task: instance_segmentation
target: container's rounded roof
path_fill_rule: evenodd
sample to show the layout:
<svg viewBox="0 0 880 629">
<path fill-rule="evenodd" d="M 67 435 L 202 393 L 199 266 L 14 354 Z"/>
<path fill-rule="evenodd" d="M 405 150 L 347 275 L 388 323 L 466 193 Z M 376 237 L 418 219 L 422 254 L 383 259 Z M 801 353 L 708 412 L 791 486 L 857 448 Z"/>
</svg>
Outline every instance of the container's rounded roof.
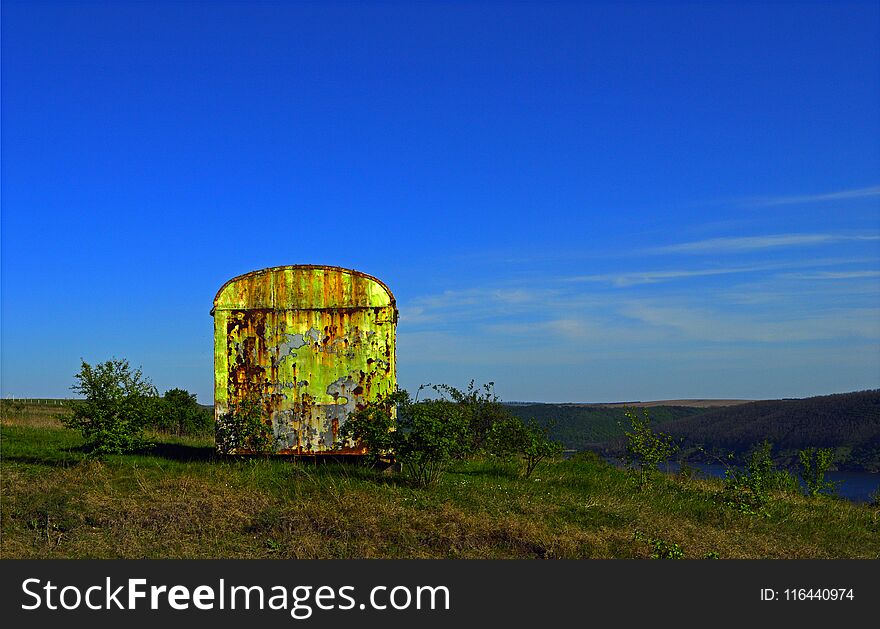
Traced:
<svg viewBox="0 0 880 629">
<path fill-rule="evenodd" d="M 386 285 L 375 277 L 355 270 L 332 266 L 314 265 L 288 265 L 268 268 L 247 273 L 227 281 L 220 289 L 214 299 L 211 315 L 217 310 L 278 309 L 314 309 L 396 307 L 395 298 Z"/>
</svg>

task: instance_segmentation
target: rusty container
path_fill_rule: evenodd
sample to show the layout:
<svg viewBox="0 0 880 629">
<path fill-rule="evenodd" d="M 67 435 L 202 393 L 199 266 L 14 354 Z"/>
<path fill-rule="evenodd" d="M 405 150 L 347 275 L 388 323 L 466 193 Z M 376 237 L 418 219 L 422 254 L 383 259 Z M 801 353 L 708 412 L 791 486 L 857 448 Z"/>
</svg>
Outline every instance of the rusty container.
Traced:
<svg viewBox="0 0 880 629">
<path fill-rule="evenodd" d="M 217 293 L 211 313 L 214 318 L 215 412 L 218 451 L 228 454 L 255 453 L 254 441 L 243 439 L 230 427 L 239 425 L 244 401 L 262 422 L 261 451 L 295 455 L 363 454 L 367 451 L 359 443 L 337 443 L 338 431 L 353 410 L 392 392 L 396 388 L 395 339 L 397 316 L 396 302 L 389 288 L 378 279 L 358 271 L 330 266 L 294 265 L 259 270 L 228 280 Z"/>
</svg>

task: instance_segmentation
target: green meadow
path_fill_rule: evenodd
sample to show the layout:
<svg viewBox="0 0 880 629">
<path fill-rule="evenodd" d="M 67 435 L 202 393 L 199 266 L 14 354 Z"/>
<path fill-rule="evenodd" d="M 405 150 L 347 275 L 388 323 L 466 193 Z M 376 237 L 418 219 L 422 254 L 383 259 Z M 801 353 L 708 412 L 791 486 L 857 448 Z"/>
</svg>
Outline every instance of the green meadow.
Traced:
<svg viewBox="0 0 880 629">
<path fill-rule="evenodd" d="M 212 440 L 152 435 L 155 445 L 144 453 L 93 459 L 84 454 L 80 435 L 59 425 L 59 409 L 5 405 L 0 433 L 0 505 L 2 558 L 640 558 L 682 556 L 686 558 L 880 558 L 880 508 L 827 497 L 810 498 L 794 493 L 773 493 L 766 517 L 743 514 L 724 506 L 717 496 L 723 481 L 661 475 L 649 486 L 640 490 L 627 473 L 588 453 L 542 463 L 528 480 L 521 477 L 516 464 L 484 458 L 456 462 L 435 487 L 416 488 L 399 474 L 350 463 L 319 463 L 278 458 L 223 459 L 215 456 Z"/>
</svg>

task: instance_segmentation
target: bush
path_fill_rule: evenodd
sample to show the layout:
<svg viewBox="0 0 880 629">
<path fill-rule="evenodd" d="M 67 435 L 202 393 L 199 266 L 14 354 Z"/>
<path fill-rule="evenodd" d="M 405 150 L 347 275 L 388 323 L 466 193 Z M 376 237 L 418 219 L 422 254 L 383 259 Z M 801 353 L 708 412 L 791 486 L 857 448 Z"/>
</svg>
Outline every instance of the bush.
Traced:
<svg viewBox="0 0 880 629">
<path fill-rule="evenodd" d="M 154 429 L 180 436 L 185 435 L 203 435 L 210 434 L 214 429 L 214 419 L 212 410 L 205 408 L 198 404 L 196 394 L 192 394 L 185 390 L 175 388 L 166 392 L 162 398 L 158 397 L 154 416 L 150 424 Z"/>
<path fill-rule="evenodd" d="M 830 481 L 826 481 L 824 477 L 833 462 L 833 450 L 829 448 L 810 448 L 799 451 L 799 457 L 801 476 L 807 488 L 807 493 L 811 498 L 823 493 L 830 493 L 834 491 L 836 485 Z"/>
<path fill-rule="evenodd" d="M 370 460 L 376 461 L 384 457 L 393 457 L 400 462 L 404 471 L 419 486 L 435 484 L 452 460 L 463 458 L 475 452 L 486 451 L 503 455 L 516 455 L 522 457 L 525 477 L 529 477 L 539 462 L 560 452 L 562 445 L 549 441 L 546 430 L 533 421 L 526 424 L 510 416 L 493 392 L 491 382 L 478 391 L 472 381 L 465 392 L 446 385 L 423 385 L 420 390 L 428 386 L 447 397 L 414 402 L 406 391 L 399 391 L 382 399 L 370 403 L 352 413 L 340 429 L 336 446 L 340 447 L 352 441 L 366 446 Z"/>
<path fill-rule="evenodd" d="M 465 406 L 447 399 L 426 400 L 414 402 L 406 391 L 399 391 L 385 398 L 368 404 L 351 415 L 340 429 L 336 446 L 340 447 L 349 439 L 362 443 L 368 450 L 373 461 L 383 456 L 392 456 L 400 462 L 405 473 L 418 485 L 424 487 L 436 483 L 453 459 L 464 457 L 472 451 L 472 437 L 470 427 L 470 417 Z"/>
<path fill-rule="evenodd" d="M 395 442 L 396 414 L 398 406 L 404 406 L 409 404 L 409 394 L 405 391 L 396 391 L 395 393 L 368 404 L 354 411 L 340 428 L 336 446 L 341 447 L 349 441 L 365 446 L 367 450 L 367 459 L 377 464 L 380 459 L 393 456 L 395 449 Z"/>
<path fill-rule="evenodd" d="M 635 410 L 629 410 L 625 414 L 631 423 L 631 431 L 625 431 L 625 436 L 627 440 L 625 459 L 630 468 L 638 471 L 638 483 L 641 488 L 647 485 L 656 473 L 660 463 L 666 461 L 676 452 L 677 448 L 670 436 L 662 433 L 654 433 L 650 425 L 650 419 L 647 409 L 643 409 L 641 418 Z"/>
<path fill-rule="evenodd" d="M 728 506 L 744 514 L 769 517 L 768 508 L 771 501 L 770 491 L 782 491 L 793 493 L 798 491 L 797 480 L 787 471 L 776 469 L 771 458 L 772 443 L 766 440 L 755 446 L 749 456 L 745 470 L 730 468 L 726 471 L 724 489 L 722 493 L 723 502 Z"/>
<path fill-rule="evenodd" d="M 260 394 L 253 392 L 246 397 L 233 402 L 230 411 L 223 415 L 217 423 L 216 430 L 216 440 L 218 449 L 222 454 L 245 453 L 272 453 L 274 442 L 274 434 L 267 422 L 267 414 Z"/>
<path fill-rule="evenodd" d="M 548 437 L 548 429 L 542 427 L 533 420 L 525 423 L 516 418 L 509 417 L 494 422 L 487 435 L 486 444 L 490 451 L 501 456 L 509 455 L 520 456 L 524 466 L 523 475 L 526 479 L 531 475 L 538 463 L 546 458 L 558 455 L 562 450 L 562 444 L 551 441 Z"/>
<path fill-rule="evenodd" d="M 424 487 L 436 483 L 453 459 L 462 458 L 471 452 L 472 441 L 469 418 L 464 409 L 458 404 L 449 400 L 437 399 L 398 406 L 397 428 L 393 433 L 393 448 L 405 471 L 418 485 Z"/>
<path fill-rule="evenodd" d="M 71 413 L 61 420 L 66 426 L 80 431 L 92 453 L 99 456 L 133 451 L 148 445 L 142 434 L 145 426 L 153 416 L 157 394 L 155 388 L 142 374 L 140 369 L 132 371 L 127 360 L 112 359 L 93 367 L 83 360 L 79 372 L 74 376 L 78 382 L 70 388 L 85 398 L 69 402 Z"/>
<path fill-rule="evenodd" d="M 458 406 L 469 426 L 470 449 L 475 451 L 487 448 L 490 431 L 496 423 L 508 420 L 511 416 L 506 407 L 502 404 L 500 399 L 494 392 L 494 382 L 483 384 L 480 388 L 476 387 L 472 379 L 466 390 L 462 391 L 447 384 L 432 385 L 431 388 L 444 395 Z"/>
</svg>

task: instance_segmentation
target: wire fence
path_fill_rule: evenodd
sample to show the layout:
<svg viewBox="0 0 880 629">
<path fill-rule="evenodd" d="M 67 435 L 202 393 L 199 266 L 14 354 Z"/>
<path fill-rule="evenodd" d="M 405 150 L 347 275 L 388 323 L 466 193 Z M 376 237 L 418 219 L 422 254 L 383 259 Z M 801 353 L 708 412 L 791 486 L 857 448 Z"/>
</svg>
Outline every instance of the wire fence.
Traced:
<svg viewBox="0 0 880 629">
<path fill-rule="evenodd" d="M 60 398 L 27 398 L 8 396 L 0 401 L 7 403 L 23 404 L 28 405 L 62 406 L 66 405 L 72 400 L 68 398 L 58 399 Z"/>
</svg>

